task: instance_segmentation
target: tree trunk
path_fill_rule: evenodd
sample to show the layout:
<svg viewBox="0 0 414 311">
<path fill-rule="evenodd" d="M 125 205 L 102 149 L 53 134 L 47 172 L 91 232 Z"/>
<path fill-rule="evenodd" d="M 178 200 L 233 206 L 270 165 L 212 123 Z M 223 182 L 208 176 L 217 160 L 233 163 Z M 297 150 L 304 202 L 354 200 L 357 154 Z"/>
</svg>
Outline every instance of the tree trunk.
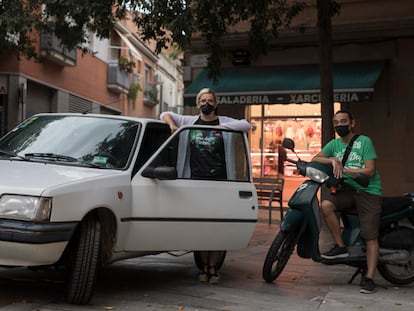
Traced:
<svg viewBox="0 0 414 311">
<path fill-rule="evenodd" d="M 320 47 L 319 53 L 320 57 L 320 83 L 321 105 L 322 127 L 322 146 L 323 146 L 334 137 L 334 131 L 332 123 L 333 113 L 334 112 L 333 105 L 333 68 L 332 45 L 331 9 L 330 11 L 331 0 L 317 0 L 318 14 L 319 43 Z"/>
</svg>

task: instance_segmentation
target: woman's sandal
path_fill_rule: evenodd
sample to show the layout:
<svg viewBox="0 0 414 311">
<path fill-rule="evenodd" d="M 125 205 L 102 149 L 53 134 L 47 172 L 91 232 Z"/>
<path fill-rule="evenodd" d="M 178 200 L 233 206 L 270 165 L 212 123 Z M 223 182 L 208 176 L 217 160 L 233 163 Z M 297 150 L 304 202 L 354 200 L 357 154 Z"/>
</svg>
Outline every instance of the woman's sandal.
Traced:
<svg viewBox="0 0 414 311">
<path fill-rule="evenodd" d="M 220 282 L 221 277 L 217 270 L 215 266 L 210 266 L 209 269 L 209 283 L 212 284 L 219 284 Z"/>
<path fill-rule="evenodd" d="M 203 271 L 200 271 L 198 277 L 200 282 L 208 282 L 209 280 L 208 267 L 206 264 L 203 269 Z"/>
</svg>

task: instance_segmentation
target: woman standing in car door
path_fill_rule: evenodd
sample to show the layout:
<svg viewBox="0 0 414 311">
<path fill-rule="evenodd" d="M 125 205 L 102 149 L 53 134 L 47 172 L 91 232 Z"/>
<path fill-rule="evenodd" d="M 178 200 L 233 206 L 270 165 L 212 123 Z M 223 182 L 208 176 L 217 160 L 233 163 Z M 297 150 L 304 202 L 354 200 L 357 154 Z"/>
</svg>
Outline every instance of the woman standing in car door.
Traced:
<svg viewBox="0 0 414 311">
<path fill-rule="evenodd" d="M 224 147 L 222 133 L 199 129 L 190 131 L 190 146 L 191 154 L 190 159 L 191 177 L 195 179 L 226 180 L 227 178 L 224 154 Z M 159 118 L 168 124 L 172 132 L 176 131 L 180 127 L 186 125 L 197 125 L 220 126 L 231 129 L 246 132 L 250 129 L 250 124 L 244 119 L 240 120 L 225 116 L 219 116 L 217 113 L 217 102 L 215 92 L 208 88 L 203 88 L 198 93 L 196 99 L 196 105 L 200 111 L 200 115 L 181 115 L 171 112 L 163 112 Z M 200 282 L 208 282 L 212 284 L 218 284 L 221 278 L 216 268 L 219 251 L 202 251 L 200 254 L 203 265 L 203 269 L 199 273 L 199 278 Z"/>
</svg>

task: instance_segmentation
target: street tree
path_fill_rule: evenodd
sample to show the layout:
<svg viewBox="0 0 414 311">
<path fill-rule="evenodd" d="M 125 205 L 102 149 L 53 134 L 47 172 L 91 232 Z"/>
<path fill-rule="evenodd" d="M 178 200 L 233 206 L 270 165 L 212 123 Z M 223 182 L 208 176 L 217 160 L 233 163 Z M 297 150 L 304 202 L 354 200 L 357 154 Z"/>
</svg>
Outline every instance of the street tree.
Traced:
<svg viewBox="0 0 414 311">
<path fill-rule="evenodd" d="M 340 7 L 337 2 L 330 0 L 317 0 L 319 43 L 320 71 L 320 84 L 321 104 L 322 126 L 322 145 L 324 145 L 335 136 L 334 129 L 332 124 L 332 120 L 334 111 L 333 107 L 334 103 L 333 80 L 332 32 L 331 18 L 336 14 L 339 14 Z"/>
<path fill-rule="evenodd" d="M 55 34 L 61 41 L 63 46 L 70 50 L 88 41 L 88 31 L 93 31 L 101 38 L 109 38 L 116 22 L 126 17 L 127 10 L 132 12 L 133 20 L 140 30 L 139 37 L 144 40 L 155 40 L 157 54 L 173 42 L 183 49 L 191 45 L 191 39 L 195 37 L 204 40 L 206 51 L 210 56 L 208 60 L 209 77 L 217 81 L 220 75 L 222 57 L 225 51 L 223 47 L 225 36 L 233 31 L 235 26 L 241 23 L 248 24 L 248 48 L 253 57 L 266 54 L 278 35 L 280 28 L 289 26 L 293 18 L 303 10 L 308 1 L 292 0 L 127 0 L 20 0 L 0 0 L 0 55 L 6 52 L 14 52 L 19 56 L 30 58 L 37 57 L 35 46 L 38 39 L 35 32 L 47 32 Z M 339 5 L 333 0 L 317 0 L 318 14 L 318 25 L 320 36 L 321 89 L 323 130 L 323 144 L 335 135 L 331 123 L 333 112 L 332 62 L 332 48 L 331 17 L 339 11 Z"/>
</svg>

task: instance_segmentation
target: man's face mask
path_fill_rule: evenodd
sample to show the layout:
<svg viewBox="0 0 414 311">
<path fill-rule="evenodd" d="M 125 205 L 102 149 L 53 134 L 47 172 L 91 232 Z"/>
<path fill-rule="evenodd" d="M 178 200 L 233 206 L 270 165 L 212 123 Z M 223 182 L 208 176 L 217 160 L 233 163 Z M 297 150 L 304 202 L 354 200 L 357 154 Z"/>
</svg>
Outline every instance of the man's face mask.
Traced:
<svg viewBox="0 0 414 311">
<path fill-rule="evenodd" d="M 350 127 L 349 123 L 348 125 L 339 125 L 334 127 L 335 131 L 340 137 L 344 137 L 348 135 L 350 132 L 349 125 Z"/>
<path fill-rule="evenodd" d="M 200 110 L 203 114 L 208 115 L 210 115 L 215 109 L 215 107 L 207 103 L 204 104 L 200 106 Z"/>
</svg>

